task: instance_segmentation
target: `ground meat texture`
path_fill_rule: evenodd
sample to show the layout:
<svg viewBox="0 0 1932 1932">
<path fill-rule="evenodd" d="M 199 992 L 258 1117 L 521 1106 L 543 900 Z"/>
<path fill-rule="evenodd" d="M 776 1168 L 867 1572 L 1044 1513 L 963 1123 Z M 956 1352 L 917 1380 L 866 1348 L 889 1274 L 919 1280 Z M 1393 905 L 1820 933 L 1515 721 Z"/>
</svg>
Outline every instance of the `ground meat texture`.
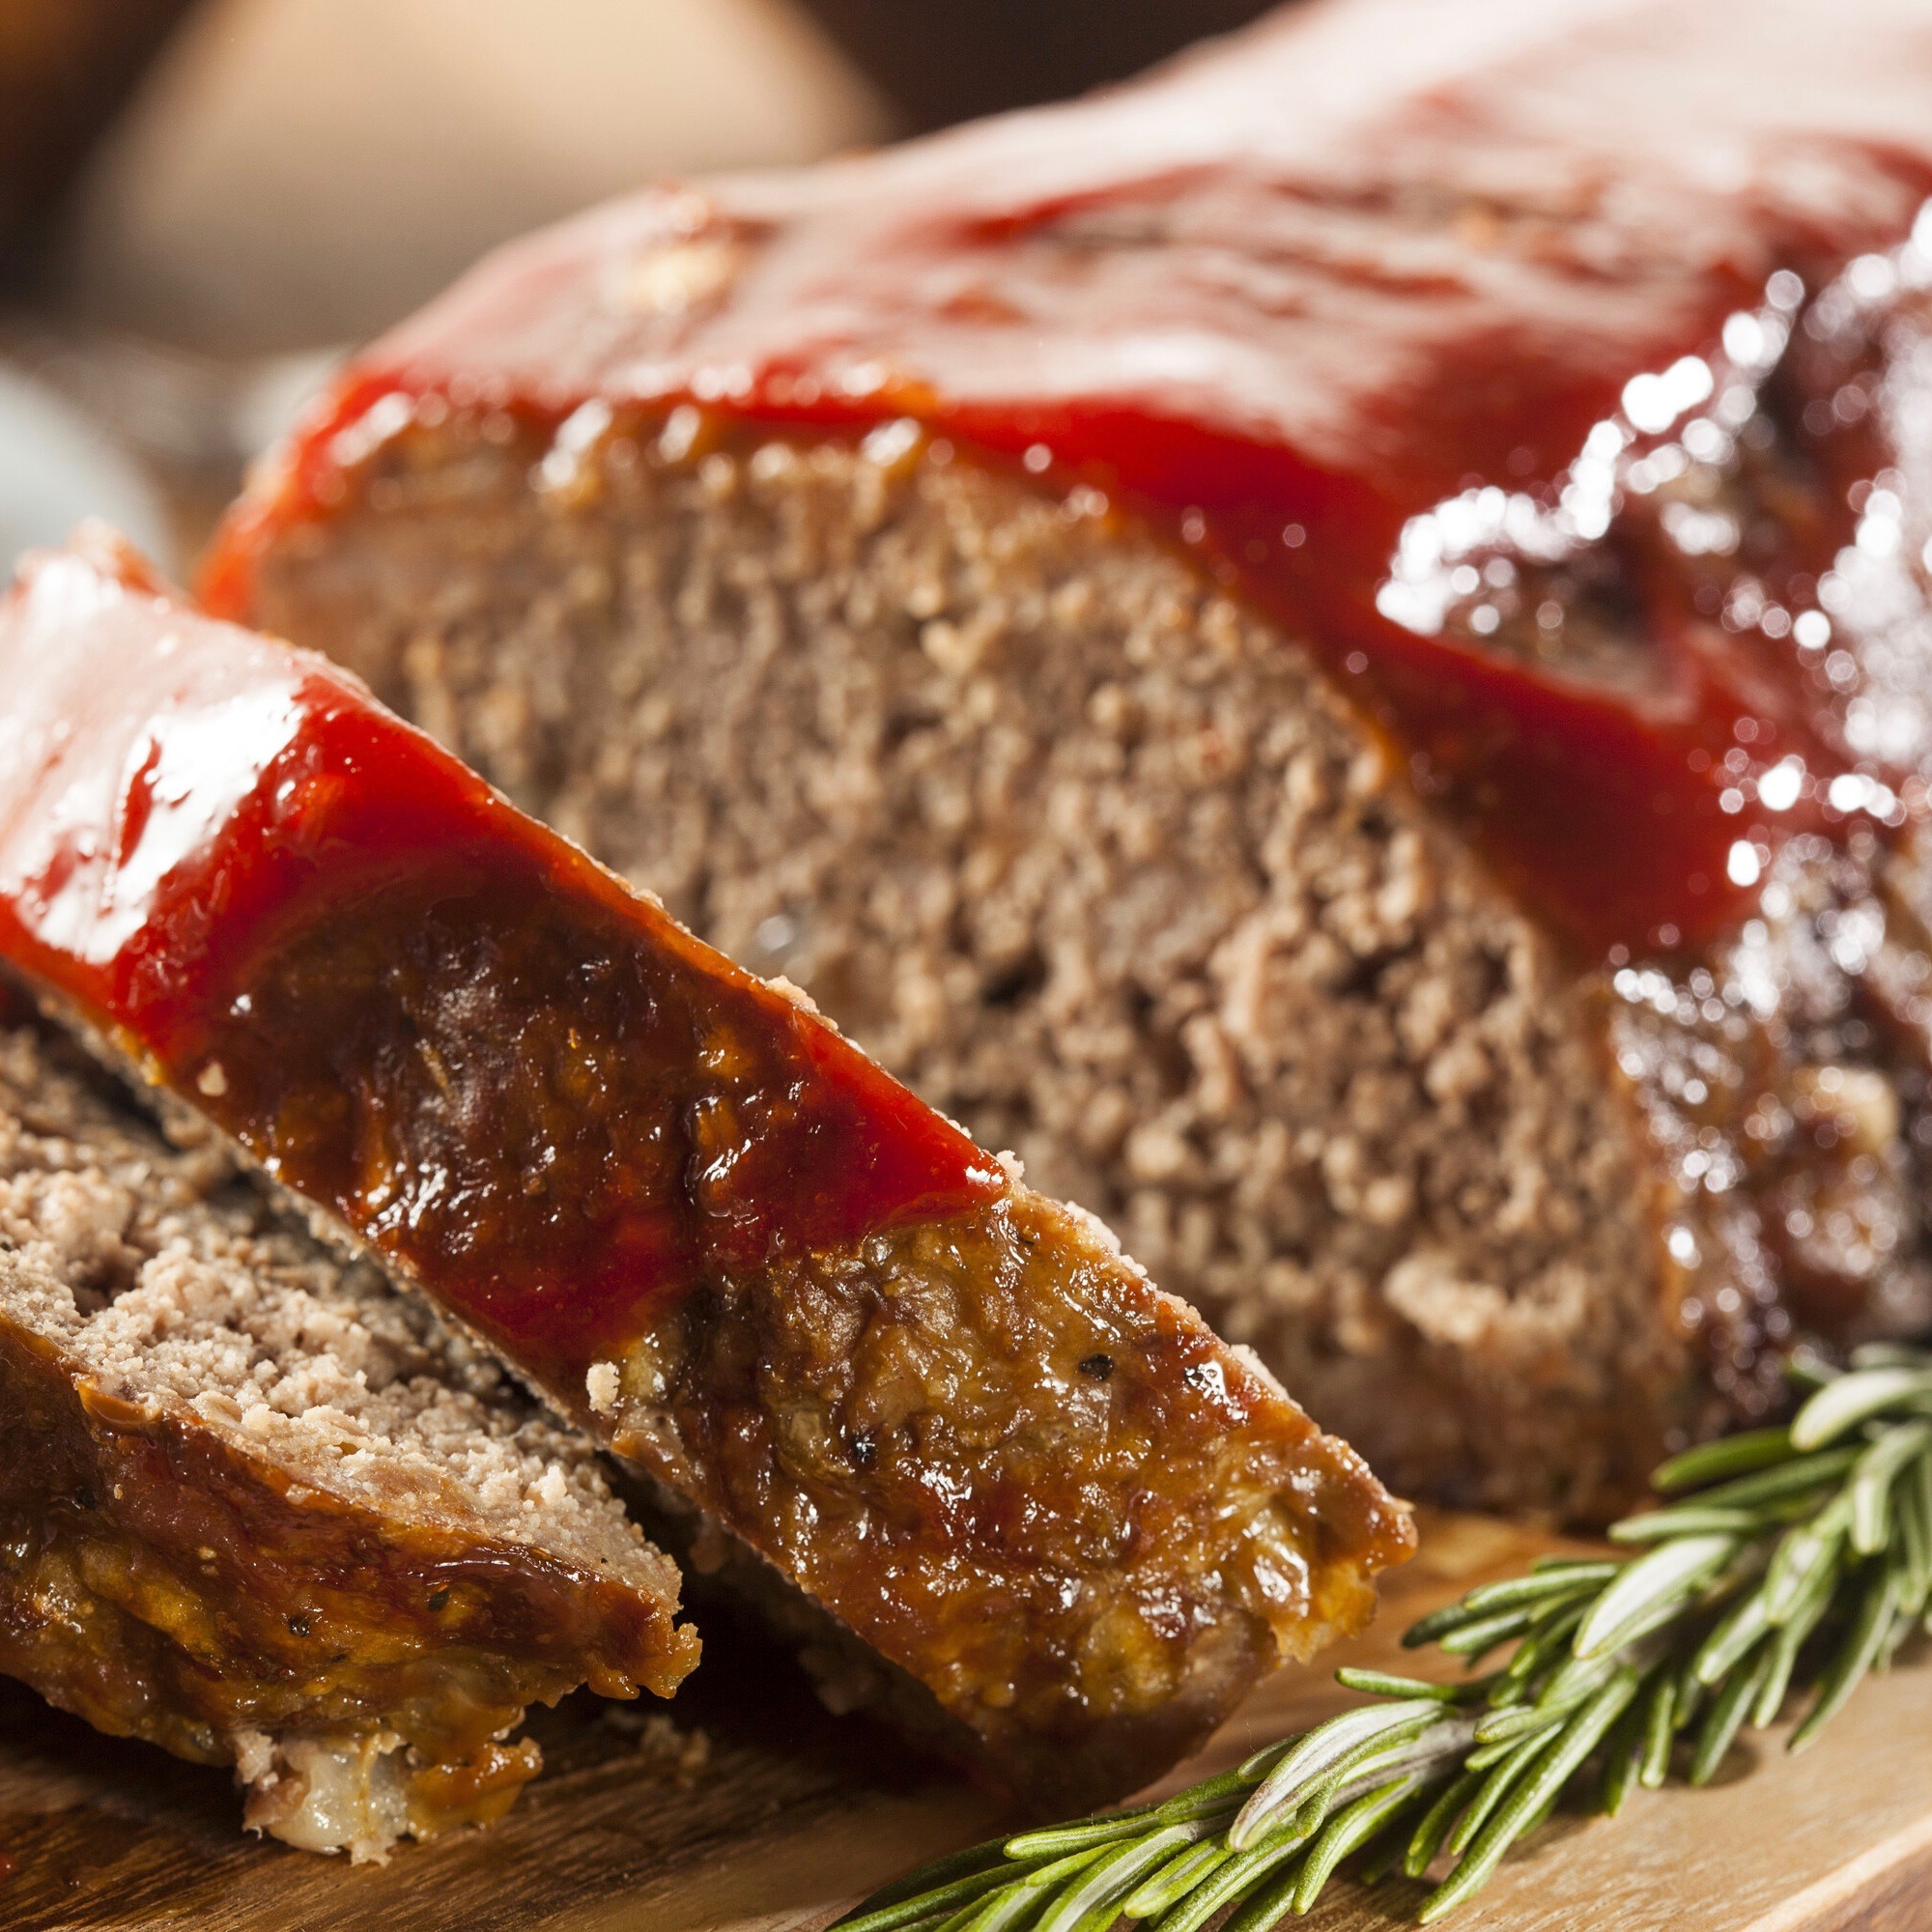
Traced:
<svg viewBox="0 0 1932 1932">
<path fill-rule="evenodd" d="M 1631 1498 L 1662 1447 L 1776 1406 L 1790 1348 L 1916 1331 L 1932 1314 L 1919 1175 L 1927 1156 L 1924 824 L 1932 751 L 1924 665 L 1932 92 L 1917 13 L 1890 0 L 1801 5 L 1775 34 L 1738 0 L 1679 6 L 1520 7 L 1482 43 L 1418 0 L 1296 9 L 1130 88 L 804 173 L 677 185 L 621 200 L 505 251 L 355 362 L 324 408 L 264 467 L 206 571 L 211 600 L 334 654 L 505 787 L 760 970 L 783 972 L 928 1098 L 1089 1208 L 1412 1492 L 1600 1518 Z"/>
<path fill-rule="evenodd" d="M 668 1694 L 696 1660 L 696 1637 L 674 1623 L 679 1579 L 608 1491 L 587 1444 L 553 1427 L 490 1363 L 363 1265 L 343 1264 L 277 1222 L 211 1139 L 171 1147 L 70 1047 L 18 1023 L 0 1030 L 0 1666 L 106 1732 L 142 1738 L 196 1762 L 235 1765 L 250 1825 L 306 1848 L 382 1858 L 393 1841 L 497 1817 L 541 1764 L 535 1744 L 509 1740 L 526 1707 L 587 1683 L 607 1695 Z"/>
<path fill-rule="evenodd" d="M 1041 1187 L 1093 1208 L 1144 1257 L 1409 1492 L 1587 1514 L 1640 1482 L 1668 1430 L 1696 1416 L 1696 1358 L 1661 1283 L 1640 1122 L 1605 1034 L 1609 1010 L 1427 814 L 1298 649 L 1117 516 L 1096 517 L 963 462 L 782 441 L 668 463 L 653 437 L 614 438 L 595 480 L 567 503 L 527 488 L 534 444 L 497 445 L 457 427 L 387 444 L 371 506 L 289 537 L 261 577 L 267 620 L 328 647 L 494 779 L 743 959 L 791 978 L 937 1105 L 1021 1157 Z"/>
<path fill-rule="evenodd" d="M 1098 1223 L 1042 1197 L 841 1038 L 795 987 L 764 984 L 705 947 L 318 660 L 192 613 L 100 546 L 30 564 L 0 625 L 0 952 L 57 1014 L 179 1113 L 217 1131 L 320 1228 L 428 1293 L 559 1407 L 920 1688 L 935 1729 L 1041 1805 L 1073 1809 L 1142 1784 L 1198 1741 L 1261 1671 L 1367 1619 L 1375 1572 L 1412 1547 L 1410 1522 L 1346 1445 L 1320 1434 L 1270 1377 L 1151 1284 Z"/>
</svg>

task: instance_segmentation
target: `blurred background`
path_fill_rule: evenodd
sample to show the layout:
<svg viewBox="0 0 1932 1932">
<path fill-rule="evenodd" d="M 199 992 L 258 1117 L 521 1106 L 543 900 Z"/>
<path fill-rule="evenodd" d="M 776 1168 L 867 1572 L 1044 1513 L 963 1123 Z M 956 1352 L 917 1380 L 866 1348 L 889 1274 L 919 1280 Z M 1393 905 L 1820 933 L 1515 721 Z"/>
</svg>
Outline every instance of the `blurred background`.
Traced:
<svg viewBox="0 0 1932 1932">
<path fill-rule="evenodd" d="M 1133 72 L 1189 42 L 1253 18 L 1264 0 L 0 0 L 0 569 L 27 545 L 56 540 L 84 513 L 108 514 L 177 571 L 185 569 L 250 458 L 271 439 L 348 350 L 418 305 L 496 242 L 666 173 L 805 162 L 1007 107 L 1063 97 Z"/>
</svg>

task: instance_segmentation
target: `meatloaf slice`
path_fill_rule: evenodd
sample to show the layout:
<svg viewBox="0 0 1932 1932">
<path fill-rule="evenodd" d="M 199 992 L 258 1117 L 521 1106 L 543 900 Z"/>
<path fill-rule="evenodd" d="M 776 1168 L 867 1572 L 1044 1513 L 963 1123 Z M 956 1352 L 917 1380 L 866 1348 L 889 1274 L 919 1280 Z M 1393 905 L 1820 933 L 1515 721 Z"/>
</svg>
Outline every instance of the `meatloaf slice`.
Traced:
<svg viewBox="0 0 1932 1932">
<path fill-rule="evenodd" d="M 812 171 L 653 190 L 510 248 L 356 362 L 324 409 L 262 471 L 209 565 L 208 597 L 332 654 L 507 789 L 755 967 L 786 973 L 926 1097 L 1095 1212 L 1406 1490 L 1593 1516 L 1627 1497 L 1662 1446 L 1776 1402 L 1791 1344 L 1921 1327 L 1932 1314 L 1922 1213 L 1927 1053 L 1920 822 L 1927 795 L 1925 371 L 1932 55 L 1923 11 L 1892 0 L 1511 5 L 1469 20 L 1421 0 L 1303 6 L 1131 88 Z"/>
<path fill-rule="evenodd" d="M 1079 1805 L 1136 1787 L 1184 1751 L 1261 1671 L 1367 1619 L 1375 1572 L 1412 1547 L 1410 1522 L 1346 1445 L 1319 1434 L 1271 1378 L 1151 1284 L 1092 1217 L 1044 1199 L 845 1042 L 795 990 L 752 979 L 497 794 L 324 661 L 192 613 L 108 546 L 35 561 L 0 613 L 0 956 L 84 1035 L 220 1132 L 330 1231 L 430 1294 L 561 1408 L 707 1521 L 700 1557 L 746 1549 L 916 1684 L 949 1734 L 1042 1804 Z"/>
<path fill-rule="evenodd" d="M 193 1762 L 235 1765 L 250 1825 L 304 1848 L 381 1858 L 395 1839 L 498 1817 L 541 1763 L 534 1742 L 506 1742 L 531 1701 L 551 1702 L 584 1682 L 609 1696 L 669 1692 L 696 1661 L 696 1638 L 674 1623 L 679 1577 L 607 1490 L 589 1443 L 552 1425 L 492 1364 L 366 1265 L 342 1262 L 278 1224 L 210 1136 L 171 1147 L 72 1049 L 16 1019 L 0 1027 L 0 1667 L 107 1733 L 143 1738 Z"/>
</svg>

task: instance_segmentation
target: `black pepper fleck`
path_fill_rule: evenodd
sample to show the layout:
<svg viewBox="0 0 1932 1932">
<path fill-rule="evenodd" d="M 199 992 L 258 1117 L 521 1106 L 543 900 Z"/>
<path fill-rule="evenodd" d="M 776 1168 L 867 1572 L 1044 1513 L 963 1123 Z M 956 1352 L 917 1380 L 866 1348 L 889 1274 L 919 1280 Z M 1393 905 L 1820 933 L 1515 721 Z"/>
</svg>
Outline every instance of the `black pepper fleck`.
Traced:
<svg viewBox="0 0 1932 1932">
<path fill-rule="evenodd" d="M 1081 1360 L 1078 1366 L 1081 1373 L 1095 1379 L 1105 1380 L 1112 1375 L 1114 1365 L 1112 1358 L 1104 1352 L 1095 1352 Z"/>
</svg>

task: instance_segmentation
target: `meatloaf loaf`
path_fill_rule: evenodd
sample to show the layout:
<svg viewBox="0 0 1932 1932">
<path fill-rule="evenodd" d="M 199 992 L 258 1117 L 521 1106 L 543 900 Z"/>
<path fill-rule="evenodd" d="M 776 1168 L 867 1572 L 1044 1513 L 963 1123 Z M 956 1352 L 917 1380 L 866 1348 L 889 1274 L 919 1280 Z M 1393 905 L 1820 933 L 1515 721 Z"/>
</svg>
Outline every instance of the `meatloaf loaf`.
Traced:
<svg viewBox="0 0 1932 1932">
<path fill-rule="evenodd" d="M 208 600 L 332 654 L 507 789 L 760 971 L 783 971 L 919 1092 L 1092 1210 L 1410 1492 L 1590 1516 L 1612 1507 L 1662 1446 L 1775 1403 L 1791 1347 L 1922 1327 L 1932 1307 L 1920 1201 L 1928 1141 L 1924 910 L 1929 227 L 1913 228 L 1932 177 L 1932 19 L 1906 0 L 1522 0 L 1471 12 L 1420 0 L 1317 0 L 1123 90 L 819 169 L 654 188 L 505 250 L 355 362 L 322 411 L 262 468 L 207 567 Z"/>
<path fill-rule="evenodd" d="M 695 1556 L 753 1562 L 872 1649 L 933 1726 L 1040 1805 L 1077 1807 L 1134 1789 L 1197 1742 L 1262 1670 L 1368 1618 L 1376 1571 L 1413 1546 L 1409 1520 L 1345 1444 L 1321 1435 L 1268 1376 L 1153 1286 L 1093 1218 L 1043 1198 L 839 1037 L 794 989 L 764 984 L 707 948 L 318 658 L 196 614 L 101 541 L 33 561 L 0 614 L 0 957 L 85 1038 L 236 1148 L 330 1235 L 433 1297 L 554 1404 L 703 1520 Z"/>
<path fill-rule="evenodd" d="M 533 1742 L 504 1742 L 529 1704 L 588 1684 L 609 1696 L 669 1691 L 696 1660 L 696 1638 L 674 1622 L 680 1579 L 607 1490 L 590 1444 L 550 1423 L 492 1364 L 365 1265 L 345 1264 L 280 1225 L 207 1132 L 172 1147 L 78 1053 L 14 1017 L 0 1024 L 0 1667 L 108 1733 L 144 1738 L 194 1762 L 235 1765 L 249 1825 L 306 1848 L 380 1858 L 394 1840 L 496 1817 L 540 1766 Z"/>
</svg>

